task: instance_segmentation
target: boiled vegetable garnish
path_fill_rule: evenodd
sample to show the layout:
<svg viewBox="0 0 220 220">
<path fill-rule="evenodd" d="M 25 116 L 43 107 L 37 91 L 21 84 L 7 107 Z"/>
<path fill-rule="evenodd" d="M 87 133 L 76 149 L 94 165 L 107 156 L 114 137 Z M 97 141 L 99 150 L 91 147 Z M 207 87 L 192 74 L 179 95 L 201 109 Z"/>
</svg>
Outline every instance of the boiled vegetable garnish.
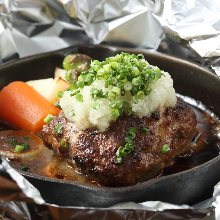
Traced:
<svg viewBox="0 0 220 220">
<path fill-rule="evenodd" d="M 6 131 L 0 131 L 0 156 L 2 156 L 13 159 L 25 159 L 30 159 L 34 156 L 35 156 L 39 153 L 40 153 L 44 146 L 42 141 L 40 137 L 37 136 L 31 132 L 23 130 L 8 130 Z"/>
<path fill-rule="evenodd" d="M 44 119 L 48 114 L 55 115 L 59 114 L 60 110 L 53 105 L 30 86 L 23 82 L 15 81 L 6 86 L 1 90 L 0 95 L 0 117 L 1 119 L 14 127 L 20 128 L 31 131 L 37 131 L 41 129 L 45 123 L 44 124 Z"/>
<path fill-rule="evenodd" d="M 63 63 L 63 67 L 66 71 L 65 78 L 69 83 L 73 83 L 77 81 L 77 78 L 81 72 L 86 71 L 87 71 L 89 67 L 91 62 L 91 58 L 88 56 L 84 54 L 68 54 L 64 59 Z"/>
<path fill-rule="evenodd" d="M 29 86 L 33 87 L 36 91 L 44 97 L 50 102 L 53 104 L 57 102 L 58 101 L 60 97 L 57 94 L 62 92 L 69 87 L 69 83 L 64 80 L 60 77 L 54 77 L 56 78 L 51 78 L 35 80 L 28 81 L 26 82 Z"/>
</svg>

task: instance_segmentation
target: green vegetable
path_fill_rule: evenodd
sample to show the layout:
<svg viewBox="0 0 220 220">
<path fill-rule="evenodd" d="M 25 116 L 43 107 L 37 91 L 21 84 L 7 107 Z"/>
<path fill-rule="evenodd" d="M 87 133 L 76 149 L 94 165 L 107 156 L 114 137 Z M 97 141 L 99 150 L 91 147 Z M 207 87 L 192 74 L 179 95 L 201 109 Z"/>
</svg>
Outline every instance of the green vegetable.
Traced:
<svg viewBox="0 0 220 220">
<path fill-rule="evenodd" d="M 11 138 L 9 141 L 10 144 L 15 147 L 14 152 L 18 153 L 23 151 L 29 149 L 29 144 L 17 141 L 15 138 Z M 29 137 L 24 137 L 24 139 L 28 140 L 31 138 Z"/>
<path fill-rule="evenodd" d="M 74 111 L 71 112 L 73 117 L 74 115 L 75 117 L 75 112 Z"/>
<path fill-rule="evenodd" d="M 53 120 L 54 116 L 50 114 L 49 114 L 44 118 L 44 122 L 47 123 L 51 122 Z"/>
<path fill-rule="evenodd" d="M 149 130 L 145 127 L 142 127 L 141 130 L 145 135 L 148 131 Z"/>
<path fill-rule="evenodd" d="M 63 147 L 67 147 L 68 145 L 65 139 L 62 139 L 61 142 L 61 146 Z"/>
<path fill-rule="evenodd" d="M 77 95 L 76 93 L 76 97 L 75 95 L 77 101 L 79 102 L 83 102 L 83 95 L 79 93 Z"/>
<path fill-rule="evenodd" d="M 132 103 L 128 102 L 123 105 L 124 97 L 128 97 L 125 95 L 131 95 L 135 103 L 136 103 L 141 99 L 150 94 L 151 90 L 151 84 L 157 81 L 164 73 L 158 68 L 150 65 L 144 58 L 143 54 L 138 54 L 138 55 L 126 53 L 117 54 L 117 55 L 114 57 L 110 57 L 105 60 L 101 62 L 97 60 L 92 61 L 89 69 L 81 73 L 78 77 L 77 81 L 73 83 L 69 89 L 71 92 L 71 96 L 75 96 L 77 101 L 82 102 L 83 98 L 80 92 L 85 86 L 89 86 L 96 80 L 104 80 L 105 84 L 105 88 L 101 89 L 95 88 L 91 88 L 90 93 L 92 99 L 96 101 L 97 100 L 103 98 L 107 99 L 109 101 L 109 105 L 112 110 L 112 116 L 116 119 L 124 113 L 130 115 L 132 112 Z M 67 56 L 64 60 L 63 64 L 65 69 L 68 70 L 72 68 L 76 68 L 77 64 L 73 64 L 73 57 Z M 122 103 L 121 105 L 112 106 L 112 101 L 121 101 Z"/>
<path fill-rule="evenodd" d="M 20 145 L 16 145 L 15 148 L 14 152 L 19 153 L 23 151 L 28 149 L 29 147 L 29 145 L 27 144 L 24 144 Z"/>
<path fill-rule="evenodd" d="M 117 119 L 120 115 L 119 109 L 112 109 L 112 114 L 113 118 Z"/>
<path fill-rule="evenodd" d="M 73 69 L 75 64 L 74 63 L 73 61 L 74 59 L 73 55 L 69 55 L 65 57 L 63 63 L 63 67 L 65 70 L 69 70 Z"/>
<path fill-rule="evenodd" d="M 57 108 L 61 109 L 60 102 L 59 101 L 54 104 Z"/>
<path fill-rule="evenodd" d="M 74 69 L 76 72 L 80 72 L 84 71 L 88 69 L 91 61 L 91 58 L 89 56 L 82 54 L 70 54 L 65 57 L 63 61 L 63 68 L 66 70 L 70 70 Z"/>
<path fill-rule="evenodd" d="M 98 110 L 100 107 L 100 103 L 96 102 L 93 104 L 93 109 Z"/>
<path fill-rule="evenodd" d="M 19 143 L 18 142 L 15 138 L 11 138 L 9 142 L 11 144 L 9 145 L 15 146 Z"/>
<path fill-rule="evenodd" d="M 62 131 L 63 125 L 58 123 L 55 128 L 55 132 L 57 135 L 62 134 Z"/>
<path fill-rule="evenodd" d="M 169 152 L 170 150 L 170 146 L 168 144 L 164 144 L 161 150 L 162 153 L 165 154 Z"/>
<path fill-rule="evenodd" d="M 64 93 L 63 91 L 58 91 L 57 96 L 60 98 L 62 98 Z"/>
<path fill-rule="evenodd" d="M 124 146 L 120 146 L 117 150 L 116 152 L 116 156 L 115 163 L 119 164 L 122 163 L 124 157 L 129 154 L 134 150 L 134 146 L 133 142 L 134 138 L 135 140 L 136 134 L 137 129 L 134 127 L 132 127 L 127 131 L 125 139 L 125 143 Z"/>
<path fill-rule="evenodd" d="M 30 170 L 30 168 L 24 165 L 22 165 L 21 170 L 27 172 L 31 171 Z"/>
</svg>

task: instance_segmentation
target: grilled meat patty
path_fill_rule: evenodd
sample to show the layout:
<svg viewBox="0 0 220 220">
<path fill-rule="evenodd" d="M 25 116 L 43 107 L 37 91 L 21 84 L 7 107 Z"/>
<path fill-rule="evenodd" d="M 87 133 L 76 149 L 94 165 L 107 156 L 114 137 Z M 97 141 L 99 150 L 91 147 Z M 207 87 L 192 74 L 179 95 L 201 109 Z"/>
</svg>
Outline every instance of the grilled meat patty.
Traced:
<svg viewBox="0 0 220 220">
<path fill-rule="evenodd" d="M 82 131 L 77 130 L 74 123 L 68 122 L 62 113 L 56 117 L 48 124 L 44 126 L 41 134 L 44 141 L 47 146 L 55 151 L 56 153 L 68 158 L 77 166 L 80 171 L 91 179 L 105 186 L 122 186 L 135 184 L 160 175 L 164 168 L 174 163 L 176 156 L 192 152 L 191 141 L 196 131 L 196 116 L 192 109 L 182 100 L 178 99 L 176 106 L 173 108 L 166 108 L 155 112 L 149 117 L 145 117 L 141 118 L 132 116 L 122 116 L 115 122 L 104 132 L 100 132 L 95 129 L 90 129 Z M 136 136 L 133 141 L 134 146 L 134 150 L 123 158 L 122 163 L 118 164 L 115 162 L 117 149 L 125 144 L 126 132 L 131 128 L 136 128 Z M 165 144 L 169 145 L 169 150 L 165 153 L 162 149 Z M 147 128 L 147 131 L 143 132 L 143 128 Z"/>
</svg>

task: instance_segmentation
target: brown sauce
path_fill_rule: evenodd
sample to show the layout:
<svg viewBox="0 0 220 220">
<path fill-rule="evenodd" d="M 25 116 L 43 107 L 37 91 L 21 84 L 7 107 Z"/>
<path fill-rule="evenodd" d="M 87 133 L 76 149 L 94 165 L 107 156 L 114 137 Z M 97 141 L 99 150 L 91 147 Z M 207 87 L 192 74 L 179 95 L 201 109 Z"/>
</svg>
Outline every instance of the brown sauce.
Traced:
<svg viewBox="0 0 220 220">
<path fill-rule="evenodd" d="M 193 154 L 189 152 L 188 154 L 177 157 L 173 165 L 164 169 L 162 175 L 167 175 L 183 171 L 197 166 L 206 162 L 219 155 L 220 151 L 220 122 L 218 118 L 212 113 L 208 110 L 199 102 L 187 97 L 179 96 L 183 99 L 190 105 L 195 112 L 197 117 L 198 124 L 197 125 L 198 132 L 195 137 L 192 143 L 192 147 L 196 149 Z M 56 155 L 50 150 L 46 147 L 45 146 L 41 152 L 38 155 L 34 157 L 22 159 L 12 159 L 10 162 L 11 165 L 18 170 L 22 170 L 26 171 L 43 176 L 46 176 L 50 178 L 69 180 L 79 183 L 94 184 L 98 185 L 97 183 L 91 182 L 83 175 L 79 173 L 74 165 L 66 160 Z M 0 130 L 4 130 L 6 129 L 5 125 L 0 126 Z"/>
</svg>

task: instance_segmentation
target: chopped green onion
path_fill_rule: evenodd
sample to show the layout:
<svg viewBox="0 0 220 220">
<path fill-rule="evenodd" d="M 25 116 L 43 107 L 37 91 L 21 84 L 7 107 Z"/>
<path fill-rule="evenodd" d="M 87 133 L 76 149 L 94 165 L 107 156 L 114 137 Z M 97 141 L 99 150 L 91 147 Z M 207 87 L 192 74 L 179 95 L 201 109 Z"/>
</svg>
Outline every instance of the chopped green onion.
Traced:
<svg viewBox="0 0 220 220">
<path fill-rule="evenodd" d="M 169 152 L 170 150 L 170 146 L 168 144 L 164 144 L 161 150 L 162 153 L 165 154 Z"/>
<path fill-rule="evenodd" d="M 65 139 L 62 139 L 61 142 L 61 146 L 63 147 L 67 147 L 68 145 Z"/>
<path fill-rule="evenodd" d="M 75 117 L 75 112 L 74 111 L 71 112 L 73 117 L 74 115 Z"/>
<path fill-rule="evenodd" d="M 111 65 L 109 64 L 107 64 L 103 66 L 103 68 L 106 73 L 110 73 L 111 69 Z"/>
<path fill-rule="evenodd" d="M 131 127 L 127 132 L 126 134 L 125 141 L 125 142 L 124 146 L 120 146 L 117 150 L 116 152 L 116 156 L 115 163 L 118 164 L 122 163 L 123 158 L 128 154 L 129 154 L 134 150 L 134 146 L 133 142 L 134 138 L 135 140 L 136 134 L 137 129 L 135 127 Z"/>
<path fill-rule="evenodd" d="M 108 94 L 108 98 L 111 100 L 115 100 L 116 98 L 116 93 L 110 92 Z"/>
<path fill-rule="evenodd" d="M 77 101 L 79 102 L 83 102 L 83 95 L 79 93 L 75 95 Z"/>
<path fill-rule="evenodd" d="M 143 91 L 139 91 L 136 95 L 137 99 L 142 99 L 144 96 L 145 95 Z"/>
<path fill-rule="evenodd" d="M 110 63 L 110 64 L 113 69 L 117 69 L 118 65 L 118 63 L 113 61 L 113 62 Z"/>
<path fill-rule="evenodd" d="M 18 144 L 17 140 L 15 138 L 11 138 L 9 142 L 10 144 L 10 145 L 14 146 Z"/>
<path fill-rule="evenodd" d="M 126 138 L 125 136 L 125 142 L 128 143 L 133 143 L 133 139 L 131 137 L 127 136 Z"/>
<path fill-rule="evenodd" d="M 97 72 L 97 76 L 101 76 L 100 77 L 105 75 L 105 73 L 104 69 L 99 69 Z"/>
<path fill-rule="evenodd" d="M 22 166 L 21 169 L 22 171 L 29 172 L 30 170 L 30 168 L 26 166 Z"/>
<path fill-rule="evenodd" d="M 132 74 L 133 72 L 134 76 L 138 76 L 140 73 L 139 69 L 137 67 L 133 67 L 132 70 Z"/>
<path fill-rule="evenodd" d="M 124 85 L 125 92 L 126 91 L 130 91 L 132 88 L 132 83 L 130 82 L 126 82 Z"/>
<path fill-rule="evenodd" d="M 55 128 L 55 132 L 57 135 L 62 134 L 62 131 L 63 125 L 58 123 Z"/>
<path fill-rule="evenodd" d="M 61 109 L 60 102 L 56 102 L 54 105 L 58 108 Z"/>
<path fill-rule="evenodd" d="M 138 76 L 137 78 L 133 78 L 132 80 L 132 84 L 136 86 L 137 86 L 141 85 L 142 81 Z"/>
<path fill-rule="evenodd" d="M 120 95 L 121 92 L 120 88 L 116 87 L 113 87 L 112 90 L 112 92 L 116 94 L 116 95 Z"/>
<path fill-rule="evenodd" d="M 71 91 L 71 94 L 69 95 L 74 96 L 79 93 L 80 93 L 80 90 L 78 89 L 76 90 Z"/>
<path fill-rule="evenodd" d="M 15 149 L 14 151 L 16 152 L 20 152 L 24 150 L 27 150 L 29 148 L 29 144 L 28 144 L 21 142 L 17 141 L 15 138 L 11 138 L 9 143 L 16 148 Z M 23 137 L 27 140 L 28 137 Z"/>
<path fill-rule="evenodd" d="M 27 150 L 29 148 L 29 144 L 23 143 L 20 144 L 24 147 L 24 150 Z"/>
<path fill-rule="evenodd" d="M 92 81 L 93 83 L 94 75 L 92 74 L 88 74 L 88 76 L 87 74 L 84 80 L 84 82 L 87 84 L 85 85 L 89 85 L 87 86 L 91 85 Z"/>
<path fill-rule="evenodd" d="M 44 119 L 45 124 L 46 123 L 49 123 L 53 120 L 54 116 L 50 114 L 48 114 Z"/>
<path fill-rule="evenodd" d="M 93 104 L 93 109 L 98 110 L 100 107 L 100 103 L 96 102 Z"/>
<path fill-rule="evenodd" d="M 85 84 L 84 85 L 84 81 L 77 81 L 76 84 L 78 88 L 83 88 Z"/>
<path fill-rule="evenodd" d="M 117 119 L 120 115 L 119 109 L 112 109 L 112 114 L 113 118 Z"/>
<path fill-rule="evenodd" d="M 134 127 L 133 127 L 129 129 L 126 136 L 131 138 L 132 140 L 136 137 L 136 133 L 137 129 Z"/>
<path fill-rule="evenodd" d="M 145 135 L 148 131 L 149 130 L 145 127 L 142 127 L 141 130 Z"/>
<path fill-rule="evenodd" d="M 16 145 L 15 148 L 14 152 L 19 153 L 25 150 L 25 147 L 22 145 Z"/>
</svg>

